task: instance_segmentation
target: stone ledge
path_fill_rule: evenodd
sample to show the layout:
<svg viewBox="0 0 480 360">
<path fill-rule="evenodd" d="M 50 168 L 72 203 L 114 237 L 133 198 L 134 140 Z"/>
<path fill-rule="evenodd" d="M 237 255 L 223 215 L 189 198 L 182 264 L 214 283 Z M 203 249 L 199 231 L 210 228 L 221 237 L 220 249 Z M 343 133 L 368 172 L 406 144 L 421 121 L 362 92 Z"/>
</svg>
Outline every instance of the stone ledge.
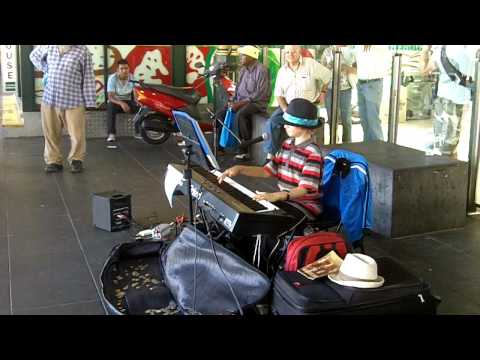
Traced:
<svg viewBox="0 0 480 360">
<path fill-rule="evenodd" d="M 5 138 L 26 137 L 34 137 L 43 136 L 40 112 L 23 112 L 24 122 L 24 126 L 16 128 L 3 128 L 3 135 Z M 106 123 L 106 111 L 86 111 L 86 134 L 87 138 L 102 138 L 107 136 Z M 134 131 L 132 121 L 135 114 L 118 114 L 116 124 L 118 136 L 133 136 Z M 63 131 L 66 135 L 66 130 Z"/>
<path fill-rule="evenodd" d="M 23 112 L 24 126 L 15 128 L 3 128 L 2 133 L 5 138 L 25 137 L 34 137 L 43 136 L 40 112 Z M 106 122 L 107 114 L 105 110 L 100 110 L 96 111 L 86 111 L 86 134 L 87 138 L 103 138 L 107 136 L 107 129 Z M 118 114 L 116 124 L 117 132 L 117 136 L 121 137 L 126 136 L 133 136 L 134 132 L 133 121 L 135 114 Z M 198 104 L 199 111 L 202 117 L 206 119 L 208 116 L 206 110 L 207 106 L 213 106 L 210 104 Z"/>
</svg>

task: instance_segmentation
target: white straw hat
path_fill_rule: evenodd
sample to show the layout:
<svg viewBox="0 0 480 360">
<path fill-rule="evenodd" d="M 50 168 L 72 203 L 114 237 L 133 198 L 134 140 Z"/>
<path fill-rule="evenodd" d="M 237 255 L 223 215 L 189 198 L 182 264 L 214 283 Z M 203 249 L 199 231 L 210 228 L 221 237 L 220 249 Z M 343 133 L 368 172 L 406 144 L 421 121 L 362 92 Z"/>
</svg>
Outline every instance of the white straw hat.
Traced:
<svg viewBox="0 0 480 360">
<path fill-rule="evenodd" d="M 340 285 L 361 288 L 377 288 L 383 285 L 385 279 L 377 274 L 377 265 L 375 260 L 367 255 L 359 254 L 347 254 L 340 268 L 338 273 L 328 275 L 330 280 Z"/>
<path fill-rule="evenodd" d="M 251 57 L 258 60 L 260 51 L 257 47 L 251 45 L 247 45 L 239 48 L 238 51 L 241 54 L 243 54 Z"/>
</svg>

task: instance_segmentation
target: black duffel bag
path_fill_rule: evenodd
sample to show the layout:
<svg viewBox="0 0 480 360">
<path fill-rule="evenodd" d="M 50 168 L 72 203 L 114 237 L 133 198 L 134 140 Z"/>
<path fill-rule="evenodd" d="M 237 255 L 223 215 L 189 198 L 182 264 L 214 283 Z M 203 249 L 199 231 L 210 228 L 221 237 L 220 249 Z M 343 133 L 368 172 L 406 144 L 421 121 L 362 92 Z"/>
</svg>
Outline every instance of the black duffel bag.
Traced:
<svg viewBox="0 0 480 360">
<path fill-rule="evenodd" d="M 243 314 L 253 309 L 264 300 L 270 288 L 270 281 L 267 276 L 238 256 L 212 240 L 198 229 L 196 229 L 188 223 L 181 233 L 162 255 L 162 262 L 165 282 L 176 302 L 182 309 L 184 313 L 213 315 L 226 314 Z"/>
<path fill-rule="evenodd" d="M 115 315 L 127 314 L 132 315 L 161 314 L 180 314 L 168 289 L 164 283 L 160 260 L 160 254 L 168 246 L 166 242 L 151 241 L 153 242 L 133 242 L 125 243 L 115 246 L 106 260 L 100 276 L 101 292 L 102 299 L 106 307 L 108 314 Z"/>
</svg>

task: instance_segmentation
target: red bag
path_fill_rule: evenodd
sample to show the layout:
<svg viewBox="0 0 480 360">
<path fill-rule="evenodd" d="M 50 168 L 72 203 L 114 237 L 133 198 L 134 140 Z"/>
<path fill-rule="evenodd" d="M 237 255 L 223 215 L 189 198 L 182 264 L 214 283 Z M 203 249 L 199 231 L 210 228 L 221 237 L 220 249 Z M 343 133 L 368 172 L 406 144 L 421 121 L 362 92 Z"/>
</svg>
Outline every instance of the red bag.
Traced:
<svg viewBox="0 0 480 360">
<path fill-rule="evenodd" d="M 288 245 L 286 254 L 284 271 L 295 271 L 300 268 L 313 262 L 327 254 L 333 249 L 342 259 L 346 256 L 347 250 L 345 241 L 343 237 L 340 233 L 332 232 L 319 232 L 305 236 L 301 236 L 296 238 Z"/>
</svg>

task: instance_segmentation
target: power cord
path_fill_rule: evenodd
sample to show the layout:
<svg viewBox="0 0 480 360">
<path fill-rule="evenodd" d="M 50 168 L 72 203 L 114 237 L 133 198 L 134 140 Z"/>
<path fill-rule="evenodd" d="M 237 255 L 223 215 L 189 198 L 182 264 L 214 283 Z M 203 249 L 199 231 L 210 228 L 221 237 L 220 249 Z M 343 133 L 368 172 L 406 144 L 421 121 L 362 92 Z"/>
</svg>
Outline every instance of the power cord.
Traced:
<svg viewBox="0 0 480 360">
<path fill-rule="evenodd" d="M 198 204 L 200 197 L 200 195 L 196 200 L 195 205 L 194 212 L 193 210 L 194 217 L 191 221 L 194 227 L 195 231 L 195 239 L 194 260 L 194 276 L 193 287 L 194 285 L 193 294 L 193 310 L 195 314 L 196 312 L 196 283 L 197 277 L 196 273 L 197 261 L 197 226 L 195 222 L 195 218 L 198 208 Z M 201 194 L 201 189 L 199 193 Z"/>
<path fill-rule="evenodd" d="M 197 240 L 198 242 L 197 233 L 197 226 L 195 220 L 196 215 L 198 211 L 198 204 L 202 196 L 203 192 L 203 184 L 206 182 L 202 182 L 199 187 L 198 194 L 200 195 L 196 198 L 195 205 L 193 212 L 193 219 L 191 219 L 191 222 L 194 227 L 195 238 L 194 261 L 194 276 L 193 287 L 194 285 L 193 294 L 193 310 L 195 314 L 196 312 L 196 286 L 197 276 L 196 272 L 197 262 L 197 247 L 198 249 Z M 200 213 L 203 214 L 201 210 L 200 208 Z"/>
<path fill-rule="evenodd" d="M 143 225 L 138 222 L 138 220 L 133 217 L 130 221 L 131 225 L 129 229 L 129 233 L 130 237 L 135 239 L 136 240 L 143 240 L 137 238 L 137 235 L 140 231 L 149 229 L 154 225 L 158 224 L 159 220 L 158 219 L 158 215 L 156 211 L 154 211 L 151 216 L 147 216 L 148 222 L 148 226 L 147 224 L 143 224 Z"/>
<path fill-rule="evenodd" d="M 147 217 L 148 222 L 141 224 L 133 218 L 130 222 L 129 235 L 136 241 L 146 241 L 162 239 L 163 241 L 163 236 L 162 231 L 167 230 L 160 227 L 163 225 L 167 225 L 173 229 L 175 229 L 175 236 L 179 235 L 178 234 L 178 229 L 180 225 L 184 222 L 184 216 L 178 216 L 172 221 L 168 223 L 160 223 L 160 221 L 157 213 L 154 211 L 152 215 Z"/>
<path fill-rule="evenodd" d="M 129 233 L 130 237 L 136 239 L 136 236 L 140 231 L 145 230 L 145 227 L 139 223 L 138 223 L 136 219 L 132 218 L 131 221 L 131 225 L 129 229 Z"/>
<path fill-rule="evenodd" d="M 260 268 L 261 250 L 262 238 L 260 234 L 259 233 L 256 237 L 255 247 L 253 257 L 252 263 L 255 265 L 255 260 L 257 260 L 257 268 Z"/>
<path fill-rule="evenodd" d="M 291 234 L 287 242 L 286 241 L 287 245 L 292 240 L 296 230 L 298 226 L 300 226 L 307 218 L 307 216 L 304 216 L 300 221 L 293 226 L 293 227 L 277 236 L 277 242 L 276 244 L 270 253 L 267 259 L 267 271 L 269 271 L 269 267 L 271 258 L 274 253 L 275 252 L 283 237 L 284 236 L 290 232 L 291 232 Z"/>
</svg>

